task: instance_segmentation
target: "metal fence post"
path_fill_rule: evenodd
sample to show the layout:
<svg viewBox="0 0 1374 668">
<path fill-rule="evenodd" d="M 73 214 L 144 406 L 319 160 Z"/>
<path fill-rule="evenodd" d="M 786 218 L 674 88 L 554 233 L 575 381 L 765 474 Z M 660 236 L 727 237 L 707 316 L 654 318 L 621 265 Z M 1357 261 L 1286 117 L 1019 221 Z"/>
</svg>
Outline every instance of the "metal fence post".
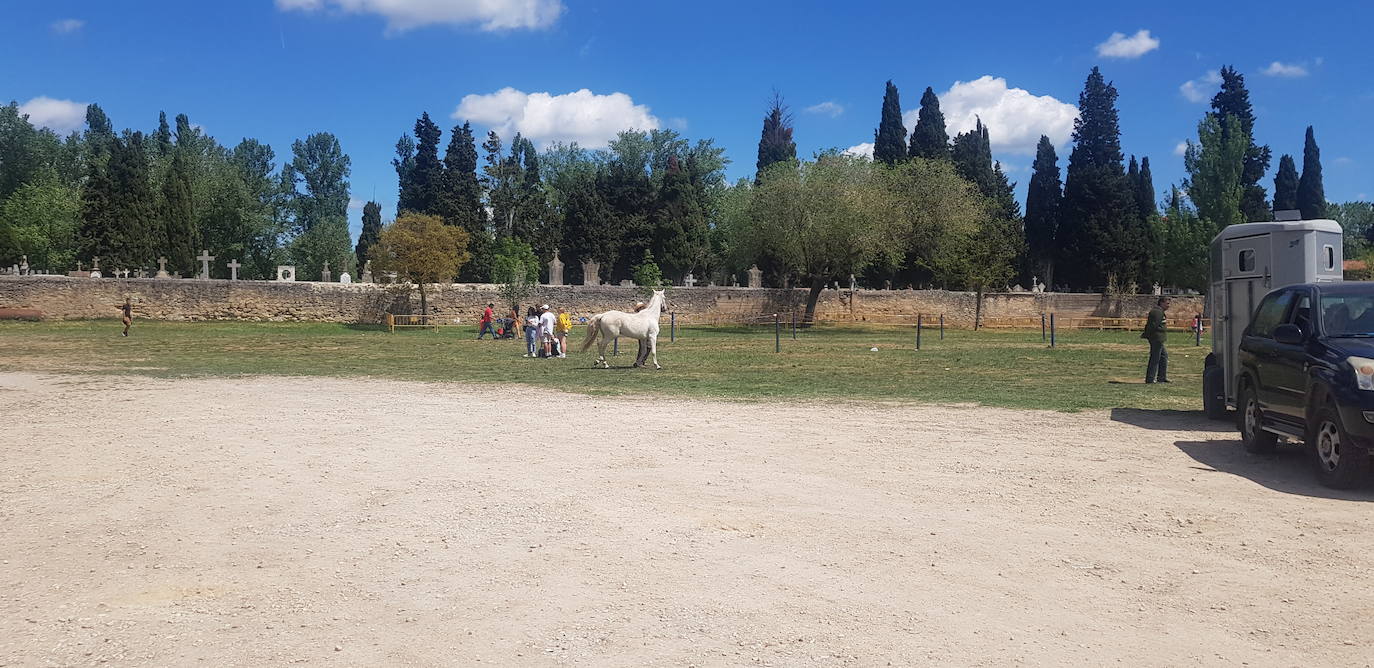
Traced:
<svg viewBox="0 0 1374 668">
<path fill-rule="evenodd" d="M 796 312 L 795 307 L 791 313 L 791 329 L 793 341 L 797 339 L 797 323 Z"/>
<path fill-rule="evenodd" d="M 940 334 L 940 340 L 944 340 L 945 330 L 944 314 L 941 313 L 939 318 Z"/>
<path fill-rule="evenodd" d="M 923 320 L 922 318 L 922 314 L 918 313 L 916 328 L 916 349 L 918 352 L 921 348 L 921 337 Z"/>
<path fill-rule="evenodd" d="M 1201 343 L 1200 343 L 1202 327 L 1202 318 L 1201 314 L 1198 314 L 1195 319 L 1195 346 L 1200 347 Z"/>
<path fill-rule="evenodd" d="M 1045 342 L 1047 339 L 1046 316 L 1043 312 L 1041 315 L 1042 337 L 1042 342 Z"/>
<path fill-rule="evenodd" d="M 675 342 L 675 333 L 676 329 L 675 324 L 675 312 L 670 312 L 670 343 Z"/>
<path fill-rule="evenodd" d="M 1054 348 L 1056 343 L 1055 314 L 1051 312 L 1049 319 L 1050 347 Z"/>
<path fill-rule="evenodd" d="M 775 319 L 775 353 L 780 353 L 780 319 L 779 314 L 775 313 L 774 315 Z"/>
</svg>

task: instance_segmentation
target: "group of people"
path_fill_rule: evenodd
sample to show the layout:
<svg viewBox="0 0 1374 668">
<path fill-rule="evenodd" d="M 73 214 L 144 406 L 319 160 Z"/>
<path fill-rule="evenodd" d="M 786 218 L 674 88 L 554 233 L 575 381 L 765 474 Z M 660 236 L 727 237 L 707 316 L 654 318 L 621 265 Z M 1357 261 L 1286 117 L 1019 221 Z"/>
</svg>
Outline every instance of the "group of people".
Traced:
<svg viewBox="0 0 1374 668">
<path fill-rule="evenodd" d="M 536 309 L 531 305 L 522 321 L 518 316 L 516 309 L 512 308 L 505 319 L 498 322 L 494 316 L 494 304 L 488 303 L 481 317 L 478 340 L 482 340 L 487 333 L 491 334 L 492 338 L 515 338 L 517 329 L 523 330 L 526 346 L 525 357 L 565 358 L 567 350 L 567 337 L 572 328 L 572 317 L 561 307 L 554 311 L 547 303 Z"/>
</svg>

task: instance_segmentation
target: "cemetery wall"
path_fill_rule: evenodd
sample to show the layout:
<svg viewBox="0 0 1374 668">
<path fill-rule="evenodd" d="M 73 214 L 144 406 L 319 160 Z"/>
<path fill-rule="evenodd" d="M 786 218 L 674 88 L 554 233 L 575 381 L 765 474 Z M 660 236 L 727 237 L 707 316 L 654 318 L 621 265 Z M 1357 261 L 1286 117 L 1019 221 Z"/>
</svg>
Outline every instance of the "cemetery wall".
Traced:
<svg viewBox="0 0 1374 668">
<path fill-rule="evenodd" d="M 132 299 L 135 318 L 183 321 L 226 320 L 380 323 L 387 313 L 419 312 L 419 293 L 412 288 L 376 284 L 170 279 L 97 279 L 50 276 L 4 276 L 0 278 L 0 308 L 37 308 L 47 320 L 115 318 L 126 297 Z M 933 317 L 944 314 L 948 326 L 971 326 L 976 312 L 976 294 L 963 292 L 859 290 L 852 299 L 847 291 L 825 290 L 817 304 L 818 317 L 824 320 L 849 320 L 865 322 L 913 322 L 917 312 Z M 699 287 L 671 289 L 668 307 L 677 312 L 680 324 L 771 321 L 773 313 L 781 313 L 784 321 L 804 309 L 807 291 L 763 288 Z M 983 318 L 1034 317 L 1054 311 L 1064 317 L 1142 317 L 1155 300 L 1147 295 L 1110 298 L 1094 294 L 1013 293 L 983 295 Z M 579 316 L 611 309 L 627 310 L 642 294 L 638 288 L 617 286 L 541 286 L 528 302 L 558 305 Z M 432 285 L 427 291 L 429 304 L 441 315 L 452 315 L 472 323 L 487 302 L 501 303 L 497 286 L 482 284 Z M 1169 317 L 1185 319 L 1203 308 L 1200 297 L 1176 298 Z"/>
</svg>

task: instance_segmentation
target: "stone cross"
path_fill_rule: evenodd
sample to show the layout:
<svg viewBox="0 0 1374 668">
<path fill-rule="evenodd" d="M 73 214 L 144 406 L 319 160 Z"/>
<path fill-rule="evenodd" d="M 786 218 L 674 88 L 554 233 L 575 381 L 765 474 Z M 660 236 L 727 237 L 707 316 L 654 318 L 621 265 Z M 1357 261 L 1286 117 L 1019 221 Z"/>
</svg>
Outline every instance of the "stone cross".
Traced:
<svg viewBox="0 0 1374 668">
<path fill-rule="evenodd" d="M 198 257 L 194 258 L 202 263 L 202 269 L 197 278 L 204 280 L 210 279 L 209 263 L 216 259 L 215 256 L 211 256 L 208 254 L 208 250 L 202 250 L 201 254 Z"/>
<path fill-rule="evenodd" d="M 370 265 L 371 261 L 370 259 L 365 262 L 361 276 L 361 281 L 364 283 L 373 283 L 373 277 Z"/>
<path fill-rule="evenodd" d="M 753 265 L 748 271 L 748 288 L 762 288 L 762 270 L 757 267 L 757 265 Z"/>
<path fill-rule="evenodd" d="M 329 269 L 328 261 L 323 262 L 323 266 L 321 274 L 321 282 L 331 282 L 332 278 L 332 275 Z"/>
<path fill-rule="evenodd" d="M 161 279 L 169 278 L 170 276 L 166 270 L 167 257 L 159 257 L 158 261 L 159 269 L 155 277 Z"/>
<path fill-rule="evenodd" d="M 83 267 L 83 263 L 78 260 L 76 263 L 76 271 L 78 272 L 82 271 Z"/>
<path fill-rule="evenodd" d="M 233 281 L 237 280 L 237 273 L 238 269 L 242 266 L 236 259 L 232 259 L 227 265 L 231 272 L 231 276 L 230 280 Z"/>
<path fill-rule="evenodd" d="M 690 288 L 695 286 L 697 282 L 693 274 L 689 272 L 683 280 L 683 286 Z"/>
<path fill-rule="evenodd" d="M 595 286 L 601 284 L 599 276 L 599 263 L 592 261 L 583 262 L 584 281 L 584 285 Z"/>
<path fill-rule="evenodd" d="M 556 250 L 554 256 L 548 264 L 548 270 L 549 274 L 548 285 L 559 286 L 564 285 L 564 265 L 559 256 L 559 252 Z"/>
</svg>

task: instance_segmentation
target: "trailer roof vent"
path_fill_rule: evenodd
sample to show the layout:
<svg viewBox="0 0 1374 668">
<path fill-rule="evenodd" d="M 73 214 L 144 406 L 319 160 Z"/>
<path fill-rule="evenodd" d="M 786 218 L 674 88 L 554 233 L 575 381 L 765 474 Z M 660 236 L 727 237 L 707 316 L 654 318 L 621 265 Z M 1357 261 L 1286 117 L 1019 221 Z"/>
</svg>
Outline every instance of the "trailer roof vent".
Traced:
<svg viewBox="0 0 1374 668">
<path fill-rule="evenodd" d="M 1302 220 L 1301 210 L 1280 210 L 1275 212 L 1275 221 L 1280 222 L 1298 221 Z"/>
</svg>

